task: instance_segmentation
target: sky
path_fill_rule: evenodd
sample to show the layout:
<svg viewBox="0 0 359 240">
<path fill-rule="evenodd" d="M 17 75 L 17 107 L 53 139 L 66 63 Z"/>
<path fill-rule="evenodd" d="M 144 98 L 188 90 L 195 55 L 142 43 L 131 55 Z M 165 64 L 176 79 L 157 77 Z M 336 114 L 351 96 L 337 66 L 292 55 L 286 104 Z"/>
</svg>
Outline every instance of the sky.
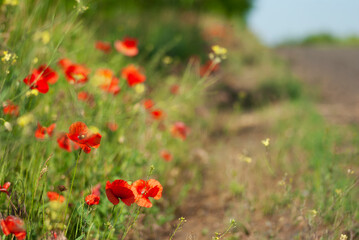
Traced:
<svg viewBox="0 0 359 240">
<path fill-rule="evenodd" d="M 299 38 L 307 36 L 314 33 L 320 33 L 324 32 L 339 36 L 359 35 L 359 0 L 255 0 L 255 6 L 248 18 L 250 28 L 256 33 L 265 44 L 272 45 L 280 42 L 284 40 Z"/>
</svg>

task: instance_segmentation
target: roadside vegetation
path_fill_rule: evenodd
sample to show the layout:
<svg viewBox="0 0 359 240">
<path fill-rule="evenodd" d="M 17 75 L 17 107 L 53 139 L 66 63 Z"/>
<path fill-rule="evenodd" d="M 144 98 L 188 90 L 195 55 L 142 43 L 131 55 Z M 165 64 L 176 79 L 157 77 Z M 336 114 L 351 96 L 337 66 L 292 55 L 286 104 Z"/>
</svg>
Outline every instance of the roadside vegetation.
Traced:
<svg viewBox="0 0 359 240">
<path fill-rule="evenodd" d="M 315 94 L 310 86 L 303 85 L 289 70 L 287 65 L 259 42 L 246 27 L 243 18 L 228 18 L 192 10 L 186 1 L 179 1 L 174 8 L 157 11 L 158 0 L 153 11 L 129 4 L 127 8 L 116 11 L 118 1 L 65 1 L 7 0 L 2 2 L 1 9 L 0 136 L 0 218 L 2 239 L 93 239 L 186 239 L 194 228 L 200 232 L 199 239 L 358 239 L 358 178 L 357 145 L 359 140 L 356 127 L 350 126 L 339 127 L 330 124 L 318 114 L 314 104 Z M 202 209 L 204 203 L 221 208 L 221 218 L 208 218 L 213 212 L 206 213 L 206 221 L 191 222 L 186 220 L 185 209 L 195 202 L 194 210 Z M 213 0 L 211 7 L 220 5 L 228 17 L 236 13 L 227 0 L 224 5 Z M 251 0 L 236 8 L 243 16 L 251 5 Z"/>
</svg>

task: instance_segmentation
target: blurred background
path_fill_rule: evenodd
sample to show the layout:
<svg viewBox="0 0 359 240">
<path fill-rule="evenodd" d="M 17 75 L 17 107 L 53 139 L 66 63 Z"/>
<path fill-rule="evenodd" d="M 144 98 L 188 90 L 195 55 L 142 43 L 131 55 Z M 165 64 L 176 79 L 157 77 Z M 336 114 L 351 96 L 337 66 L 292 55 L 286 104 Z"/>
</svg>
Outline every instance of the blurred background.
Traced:
<svg viewBox="0 0 359 240">
<path fill-rule="evenodd" d="M 274 1 L 266 0 L 257 0 L 252 3 L 252 8 L 248 17 L 249 26 L 259 37 L 264 43 L 272 46 L 278 44 L 288 42 L 300 42 L 300 40 L 309 42 L 320 41 L 333 41 L 341 39 L 350 42 L 350 40 L 355 41 L 357 35 L 359 35 L 359 17 L 358 13 L 359 5 L 359 1 L 353 0 L 342 1 L 338 0 L 318 0 L 314 1 L 310 0 L 294 0 L 290 1 L 284 0 L 278 0 Z"/>
</svg>

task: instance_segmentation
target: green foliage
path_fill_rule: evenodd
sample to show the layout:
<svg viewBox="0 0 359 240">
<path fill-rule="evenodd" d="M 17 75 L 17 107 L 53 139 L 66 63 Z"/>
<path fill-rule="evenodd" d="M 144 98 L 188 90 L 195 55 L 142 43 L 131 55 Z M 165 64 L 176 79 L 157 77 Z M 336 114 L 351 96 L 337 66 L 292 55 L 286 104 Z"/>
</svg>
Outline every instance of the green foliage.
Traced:
<svg viewBox="0 0 359 240">
<path fill-rule="evenodd" d="M 333 35 L 329 33 L 318 33 L 320 34 L 316 34 L 308 36 L 302 39 L 296 40 L 288 40 L 282 43 L 278 45 L 282 46 L 290 45 L 311 46 L 359 46 L 359 37 L 354 35 L 353 36 L 343 37 L 338 37 Z"/>
<path fill-rule="evenodd" d="M 253 4 L 253 0 L 154 0 L 150 1 L 144 0 L 135 0 L 131 1 L 123 0 L 105 0 L 103 1 L 97 1 L 95 4 L 95 9 L 105 12 L 114 9 L 120 8 L 124 10 L 137 11 L 142 12 L 155 11 L 159 11 L 162 9 L 168 9 L 187 10 L 199 12 L 212 12 L 229 16 L 233 15 L 237 16 L 245 17 L 248 12 L 251 8 Z"/>
</svg>

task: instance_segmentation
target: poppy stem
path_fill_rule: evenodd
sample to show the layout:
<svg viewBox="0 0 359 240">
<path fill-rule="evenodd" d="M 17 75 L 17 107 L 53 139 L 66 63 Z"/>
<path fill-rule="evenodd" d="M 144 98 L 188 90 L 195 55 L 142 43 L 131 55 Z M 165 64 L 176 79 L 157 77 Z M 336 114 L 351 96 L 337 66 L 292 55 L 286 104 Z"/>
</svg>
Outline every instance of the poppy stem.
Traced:
<svg viewBox="0 0 359 240">
<path fill-rule="evenodd" d="M 78 164 L 82 151 L 82 149 L 80 149 L 76 162 L 76 163 L 73 176 L 72 179 L 71 185 L 69 193 L 69 197 L 67 198 L 65 211 L 64 218 L 64 223 L 65 223 L 68 207 L 69 202 L 71 194 L 72 194 L 72 190 L 74 181 L 76 174 L 76 172 Z M 66 229 L 65 235 L 67 234 L 68 226 Z"/>
<path fill-rule="evenodd" d="M 114 229 L 116 229 L 116 225 L 118 221 L 118 219 L 121 214 L 124 207 L 124 204 L 122 204 L 120 209 L 117 214 L 114 221 L 113 220 L 113 224 L 112 224 Z M 116 206 L 118 205 L 114 205 L 114 207 L 112 209 L 112 221 L 113 219 L 114 214 L 113 216 L 114 211 L 115 207 Z M 108 236 L 107 234 L 106 240 L 109 239 L 110 235 L 113 232 L 109 231 Z"/>
<path fill-rule="evenodd" d="M 124 240 L 128 233 L 131 229 L 137 220 L 139 216 L 141 208 L 139 207 L 138 207 L 135 217 L 134 216 L 133 220 L 129 226 L 126 230 L 124 234 L 121 239 L 122 240 Z"/>
</svg>

